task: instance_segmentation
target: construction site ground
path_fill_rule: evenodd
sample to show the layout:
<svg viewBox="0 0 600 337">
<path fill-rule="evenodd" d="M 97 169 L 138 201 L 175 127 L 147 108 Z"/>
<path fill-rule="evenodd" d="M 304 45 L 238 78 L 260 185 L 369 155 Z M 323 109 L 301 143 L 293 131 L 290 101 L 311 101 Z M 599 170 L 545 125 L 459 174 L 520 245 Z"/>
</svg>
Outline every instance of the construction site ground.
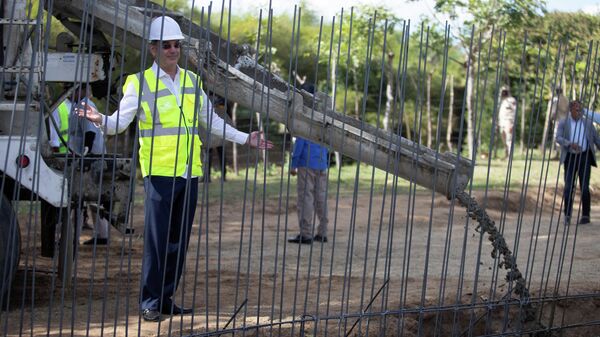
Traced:
<svg viewBox="0 0 600 337">
<path fill-rule="evenodd" d="M 9 335 L 57 336 L 73 332 L 73 336 L 134 335 L 146 336 L 198 334 L 223 329 L 238 307 L 242 307 L 227 329 L 264 323 L 267 327 L 246 330 L 245 336 L 298 336 L 301 328 L 309 335 L 345 335 L 358 318 L 351 315 L 339 320 L 340 312 L 347 313 L 408 310 L 402 315 L 392 313 L 363 318 L 350 335 L 385 329 L 385 335 L 433 335 L 437 329 L 440 335 L 460 334 L 470 329 L 472 336 L 514 330 L 520 323 L 518 301 L 508 301 L 508 306 L 492 306 L 488 317 L 485 304 L 519 296 L 508 294 L 510 285 L 492 257 L 492 248 L 486 236 L 482 238 L 463 207 L 429 191 L 419 190 L 413 195 L 405 191 L 397 192 L 395 201 L 378 187 L 375 192 L 336 196 L 334 187 L 329 192 L 330 227 L 328 244 L 298 245 L 286 243 L 286 237 L 297 234 L 296 200 L 295 189 L 290 189 L 289 195 L 263 197 L 249 192 L 245 200 L 210 200 L 208 208 L 198 208 L 183 281 L 174 301 L 196 310 L 195 315 L 166 317 L 159 324 L 141 320 L 138 302 L 143 240 L 143 187 L 137 186 L 133 218 L 134 235 L 124 236 L 112 228 L 109 246 L 79 246 L 72 289 L 63 289 L 54 260 L 39 256 L 40 247 L 26 244 L 28 214 L 20 215 L 23 244 L 20 264 L 7 311 L 2 313 L 1 330 Z M 599 322 L 600 297 L 536 303 L 547 292 L 572 295 L 600 293 L 600 186 L 593 186 L 592 224 L 566 227 L 558 221 L 560 197 L 555 199 L 553 188 L 538 198 L 537 189 L 530 188 L 525 203 L 520 202 L 521 190 L 505 195 L 503 190 L 477 191 L 472 194 L 495 221 L 515 255 L 541 317 L 534 320 L 546 326 L 567 326 L 574 322 Z M 563 330 L 564 336 L 600 336 L 600 324 Z M 319 323 L 278 324 L 303 317 L 319 317 Z M 387 225 L 392 201 L 395 212 L 393 234 Z M 90 238 L 93 231 L 83 230 L 80 242 Z M 212 182 L 209 189 L 221 189 L 219 182 Z M 481 306 L 459 306 L 479 302 Z M 385 253 L 391 245 L 391 256 Z"/>
</svg>

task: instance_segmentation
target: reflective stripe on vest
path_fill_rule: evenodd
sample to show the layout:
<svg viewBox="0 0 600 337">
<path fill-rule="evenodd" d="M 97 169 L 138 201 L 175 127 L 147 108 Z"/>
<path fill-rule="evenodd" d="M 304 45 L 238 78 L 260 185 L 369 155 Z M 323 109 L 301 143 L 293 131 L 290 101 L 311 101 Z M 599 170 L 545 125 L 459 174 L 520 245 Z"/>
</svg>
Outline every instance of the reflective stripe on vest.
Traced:
<svg viewBox="0 0 600 337">
<path fill-rule="evenodd" d="M 69 136 L 68 132 L 69 116 L 70 110 L 67 104 L 67 102 L 65 99 L 58 107 L 58 109 L 60 124 L 59 134 L 65 142 L 60 141 L 58 153 L 67 153 L 67 148 L 64 144 L 68 144 L 68 140 Z"/>
<path fill-rule="evenodd" d="M 128 76 L 124 86 L 124 90 L 131 82 L 135 87 L 136 92 L 140 93 L 140 83 L 142 83 L 140 106 L 138 113 L 139 135 L 139 154 L 141 170 L 144 177 L 149 175 L 177 177 L 186 174 L 187 165 L 191 165 L 191 176 L 202 176 L 202 170 L 200 157 L 201 149 L 201 141 L 199 137 L 198 120 L 197 113 L 202 106 L 202 95 L 196 110 L 196 89 L 199 85 L 196 75 L 188 71 L 180 73 L 181 107 L 177 104 L 177 99 L 166 87 L 162 81 L 158 81 L 155 72 L 150 68 L 142 73 Z"/>
</svg>

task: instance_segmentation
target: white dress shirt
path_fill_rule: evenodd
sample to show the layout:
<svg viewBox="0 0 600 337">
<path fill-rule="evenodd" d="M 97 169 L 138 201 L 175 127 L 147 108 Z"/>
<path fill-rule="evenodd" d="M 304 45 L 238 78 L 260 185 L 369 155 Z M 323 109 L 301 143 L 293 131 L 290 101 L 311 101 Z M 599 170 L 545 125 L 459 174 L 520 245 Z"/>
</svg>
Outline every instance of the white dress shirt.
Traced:
<svg viewBox="0 0 600 337">
<path fill-rule="evenodd" d="M 123 132 L 129 125 L 138 112 L 139 101 L 138 92 L 133 84 L 129 84 L 126 88 L 119 105 L 119 109 L 109 116 L 103 116 L 103 123 L 102 128 L 107 135 L 112 135 Z M 223 134 L 223 129 L 225 129 L 225 139 L 240 144 L 245 144 L 249 136 L 247 133 L 239 131 L 233 127 L 225 123 L 223 119 L 216 114 L 212 105 L 204 91 L 201 88 L 200 91 L 203 96 L 203 104 L 199 112 L 198 121 L 208 130 L 214 135 L 221 137 Z M 151 68 L 155 73 L 159 73 L 159 78 L 176 98 L 179 105 L 180 103 L 180 78 L 181 70 L 178 66 L 175 78 L 173 79 L 166 73 L 160 69 L 155 62 Z M 208 127 L 209 111 L 210 113 L 211 127 Z"/>
<path fill-rule="evenodd" d="M 584 124 L 585 122 L 582 117 L 577 120 L 575 120 L 569 115 L 569 121 L 571 130 L 570 135 L 570 139 L 571 143 L 575 143 L 579 145 L 581 152 L 585 152 L 588 146 L 586 137 L 585 136 L 585 128 Z"/>
<path fill-rule="evenodd" d="M 514 127 L 515 116 L 516 114 L 517 102 L 515 98 L 511 96 L 502 99 L 499 107 L 498 116 L 498 126 L 502 129 L 509 129 Z"/>
</svg>

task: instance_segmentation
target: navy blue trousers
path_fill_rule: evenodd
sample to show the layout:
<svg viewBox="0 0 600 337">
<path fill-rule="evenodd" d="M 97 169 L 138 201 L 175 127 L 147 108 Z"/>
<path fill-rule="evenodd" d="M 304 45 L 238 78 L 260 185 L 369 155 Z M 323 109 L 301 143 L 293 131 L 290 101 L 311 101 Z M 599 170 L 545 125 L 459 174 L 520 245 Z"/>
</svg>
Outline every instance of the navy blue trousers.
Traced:
<svg viewBox="0 0 600 337">
<path fill-rule="evenodd" d="M 581 192 L 581 206 L 582 216 L 590 217 L 590 192 L 589 188 L 591 168 L 595 163 L 591 150 L 588 150 L 582 153 L 576 154 L 568 153 L 565 159 L 564 166 L 564 189 L 563 200 L 564 213 L 566 217 L 571 217 L 572 212 L 576 177 L 578 179 Z"/>
<path fill-rule="evenodd" d="M 160 310 L 164 308 L 170 308 L 171 298 L 176 290 L 182 274 L 196 206 L 198 191 L 198 178 L 188 179 L 177 177 L 148 176 L 144 178 L 145 198 L 145 217 L 144 242 L 141 283 L 141 297 L 140 302 L 141 310 L 147 309 Z"/>
</svg>

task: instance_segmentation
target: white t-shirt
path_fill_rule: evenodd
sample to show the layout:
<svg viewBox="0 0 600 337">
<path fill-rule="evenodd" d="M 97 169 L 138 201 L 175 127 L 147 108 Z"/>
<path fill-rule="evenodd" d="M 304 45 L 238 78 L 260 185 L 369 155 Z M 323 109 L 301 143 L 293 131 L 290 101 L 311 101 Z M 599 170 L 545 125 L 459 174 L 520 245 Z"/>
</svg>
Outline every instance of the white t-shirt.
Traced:
<svg viewBox="0 0 600 337">
<path fill-rule="evenodd" d="M 499 107 L 498 116 L 498 123 L 500 128 L 510 128 L 514 127 L 515 116 L 517 103 L 515 98 L 511 96 L 502 99 Z"/>
</svg>

